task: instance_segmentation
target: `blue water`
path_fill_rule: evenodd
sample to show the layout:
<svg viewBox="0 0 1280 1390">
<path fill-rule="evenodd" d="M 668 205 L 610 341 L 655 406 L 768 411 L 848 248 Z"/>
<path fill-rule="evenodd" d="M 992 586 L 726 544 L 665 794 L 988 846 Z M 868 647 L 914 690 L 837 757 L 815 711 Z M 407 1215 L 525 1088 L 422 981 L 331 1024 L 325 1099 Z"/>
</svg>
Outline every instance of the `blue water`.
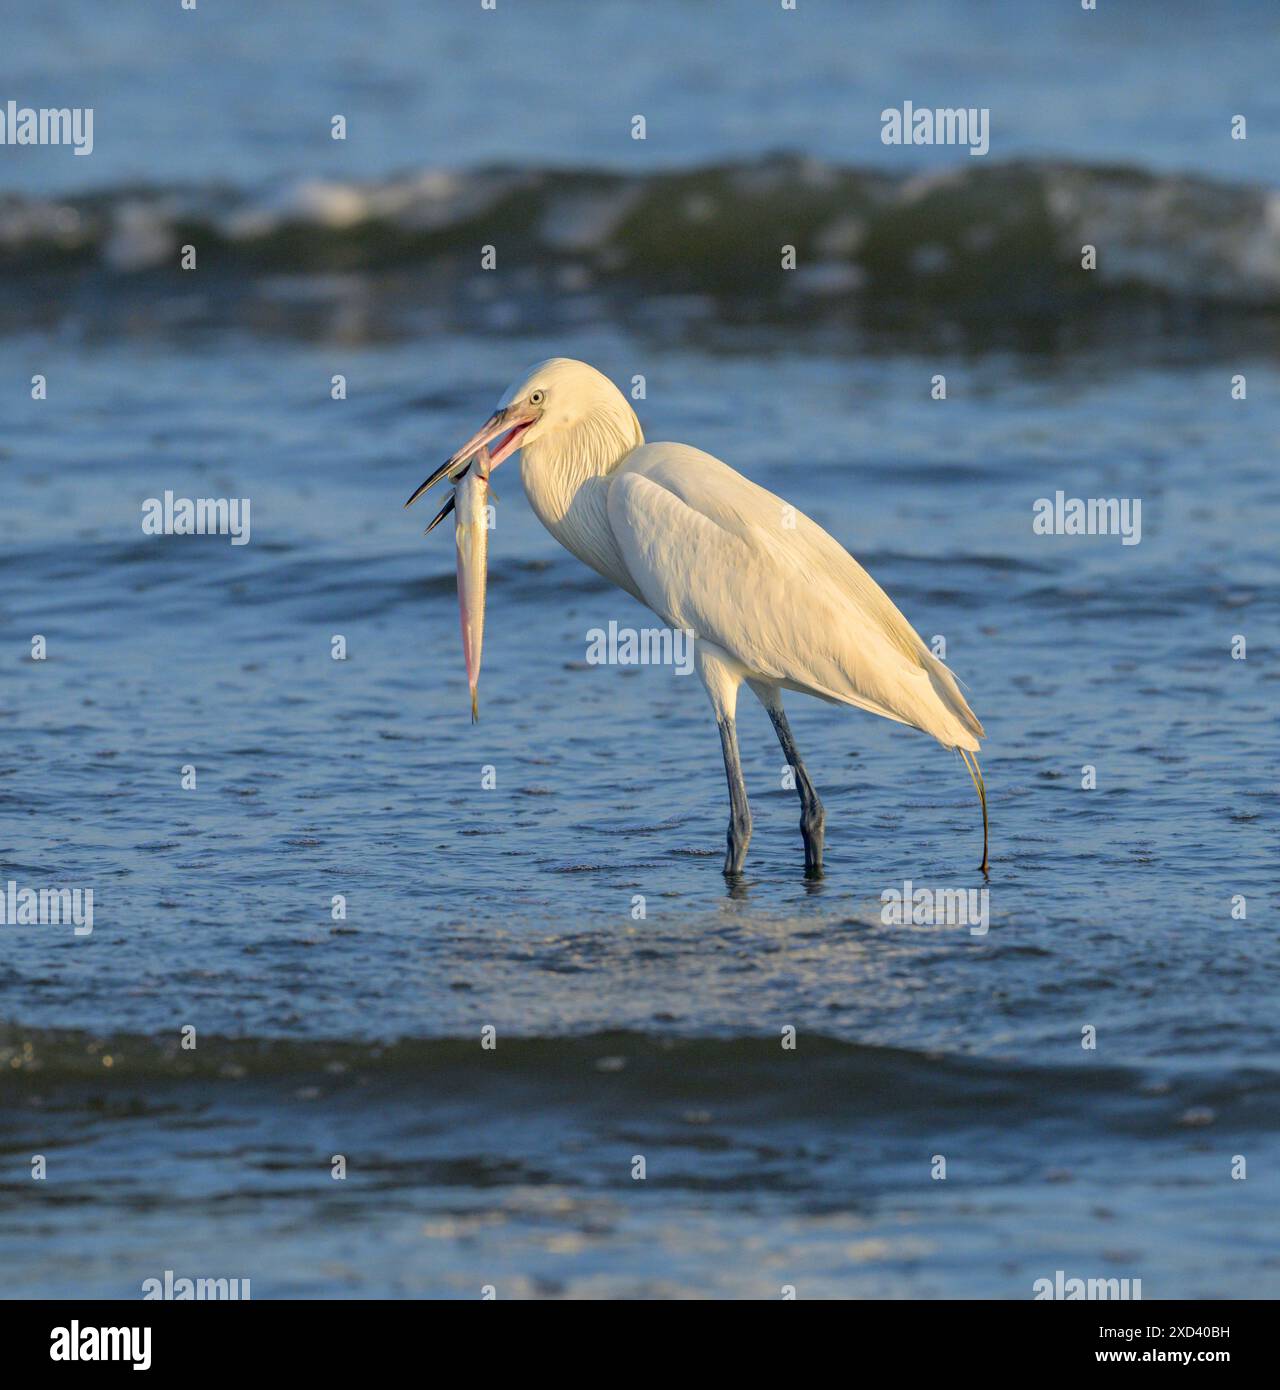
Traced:
<svg viewBox="0 0 1280 1390">
<path fill-rule="evenodd" d="M 936 0 L 890 5 L 801 0 L 791 12 L 772 0 L 707 8 L 693 0 L 651 0 L 646 4 L 502 1 L 486 12 L 477 0 L 379 0 L 354 8 L 341 0 L 263 5 L 253 0 L 222 0 L 183 12 L 178 5 L 114 7 L 109 17 L 83 0 L 49 0 L 6 17 L 5 91 L 21 103 L 95 108 L 95 152 L 85 160 L 62 150 L 27 150 L 21 163 L 5 160 L 5 181 L 25 190 L 204 179 L 266 184 L 297 176 L 373 177 L 420 164 L 465 168 L 488 162 L 567 166 L 670 167 L 789 148 L 843 163 L 929 166 L 956 162 L 956 150 L 915 146 L 908 153 L 882 145 L 880 112 L 909 100 L 917 107 L 989 107 L 994 158 L 1050 155 L 1244 177 L 1280 173 L 1279 103 L 1273 78 L 1277 20 L 1269 0 L 1237 0 L 1221 9 L 1186 0 L 1139 5 L 1101 4 L 1092 13 L 1058 0 L 979 0 L 963 6 Z M 1250 120 L 1247 142 L 1230 139 L 1230 119 L 1239 112 Z M 348 140 L 332 141 L 328 124 L 335 113 L 347 116 Z M 646 140 L 631 139 L 632 117 L 646 116 Z"/>
<path fill-rule="evenodd" d="M 274 309 L 231 314 L 204 284 L 82 280 L 2 319 L 0 426 L 0 881 L 93 887 L 95 928 L 0 926 L 0 1245 L 13 1293 L 131 1297 L 162 1273 L 251 1278 L 254 1296 L 327 1296 L 732 1297 L 1027 1297 L 1043 1275 L 1142 1278 L 1144 1297 L 1274 1297 L 1278 1068 L 1274 736 L 1280 372 L 1272 318 L 1073 319 L 1011 351 L 1002 325 L 954 336 L 905 324 L 864 332 L 647 296 L 632 304 L 525 288 L 460 324 L 410 278 L 395 291 L 284 274 L 267 287 Z M 848 162 L 915 158 L 878 146 L 878 110 L 948 80 L 938 101 L 988 104 L 1009 153 L 1052 152 L 1265 181 L 1264 46 L 1190 5 L 1172 21 L 997 5 L 873 13 L 817 3 L 709 20 L 696 5 L 529 7 L 499 8 L 200 7 L 197 17 L 52 5 L 71 59 L 19 15 L 8 90 L 99 103 L 99 147 L 73 185 L 56 149 L 0 164 L 11 189 L 119 187 L 131 176 L 264 183 L 321 171 L 372 177 L 398 167 L 507 161 L 684 164 L 782 146 Z M 554 353 L 588 359 L 621 383 L 646 376 L 645 433 L 704 447 L 809 513 L 858 556 L 927 640 L 939 634 L 983 724 L 993 833 L 989 934 L 881 925 L 881 891 L 902 884 L 979 888 L 980 819 L 963 766 L 920 733 L 792 696 L 793 728 L 828 807 L 827 878 L 806 884 L 793 795 L 767 720 L 744 692 L 740 733 L 756 828 L 742 883 L 720 876 L 726 804 L 717 733 L 695 676 L 586 664 L 587 631 L 651 618 L 558 548 L 529 513 L 514 465 L 499 470 L 479 725 L 470 725 L 448 531 L 402 501 L 527 365 Z M 1142 498 L 1142 542 L 1033 534 L 1033 502 L 1056 492 Z M 164 493 L 252 498 L 252 540 L 144 536 L 141 504 Z M 302 127 L 341 108 L 366 142 L 311 152 Z M 1219 126 L 1248 103 L 1250 173 Z M 638 151 L 617 132 L 648 108 L 651 139 Z M 1152 93 L 1176 89 L 1182 116 L 1155 115 Z"/>
</svg>

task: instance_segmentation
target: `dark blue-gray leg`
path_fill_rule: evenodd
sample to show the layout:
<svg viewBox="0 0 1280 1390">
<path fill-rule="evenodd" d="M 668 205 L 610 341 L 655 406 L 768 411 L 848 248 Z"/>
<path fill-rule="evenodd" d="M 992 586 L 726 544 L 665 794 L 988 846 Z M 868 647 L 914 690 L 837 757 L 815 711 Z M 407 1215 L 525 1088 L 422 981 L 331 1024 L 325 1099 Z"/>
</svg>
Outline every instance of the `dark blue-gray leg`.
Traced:
<svg viewBox="0 0 1280 1390">
<path fill-rule="evenodd" d="M 737 878 L 741 873 L 751 834 L 751 818 L 739 755 L 735 721 L 737 694 L 745 673 L 740 663 L 717 645 L 698 638 L 695 644 L 695 663 L 709 697 L 719 729 L 731 807 L 724 872 L 729 878 Z"/>
<path fill-rule="evenodd" d="M 736 877 L 741 873 L 751 835 L 752 825 L 744 778 L 742 773 L 734 719 L 721 717 L 717 720 L 721 741 L 730 800 L 731 813 L 727 833 L 727 851 L 723 870 L 726 876 Z"/>
<path fill-rule="evenodd" d="M 825 822 L 824 808 L 801 757 L 782 705 L 780 692 L 776 688 L 760 687 L 753 683 L 752 688 L 764 705 L 772 722 L 785 758 L 793 771 L 802 809 L 800 826 L 804 843 L 806 876 L 822 877 Z"/>
</svg>

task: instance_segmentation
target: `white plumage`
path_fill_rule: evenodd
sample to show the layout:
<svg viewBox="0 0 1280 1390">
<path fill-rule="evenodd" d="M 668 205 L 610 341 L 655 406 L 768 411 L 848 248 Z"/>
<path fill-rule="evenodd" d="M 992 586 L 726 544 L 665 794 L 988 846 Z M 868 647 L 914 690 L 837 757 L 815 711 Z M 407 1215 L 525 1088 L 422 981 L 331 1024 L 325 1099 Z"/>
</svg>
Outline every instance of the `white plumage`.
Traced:
<svg viewBox="0 0 1280 1390">
<path fill-rule="evenodd" d="M 847 703 L 926 731 L 947 746 L 976 750 L 983 732 L 946 667 L 935 658 L 888 597 L 844 548 L 810 519 L 707 453 L 679 444 L 659 443 L 640 447 L 624 460 L 609 484 L 608 516 L 628 569 L 647 604 L 671 625 L 688 628 L 730 654 L 751 677 L 834 702 Z"/>
<path fill-rule="evenodd" d="M 677 443 L 646 444 L 632 407 L 608 379 L 585 363 L 551 358 L 510 391 L 487 425 L 421 488 L 462 465 L 481 444 L 506 434 L 493 456 L 494 466 L 519 448 L 524 488 L 539 519 L 568 550 L 644 603 L 672 627 L 693 630 L 697 664 L 720 727 L 732 805 L 726 873 L 739 873 L 750 833 L 750 816 L 738 761 L 735 724 L 737 690 L 745 680 L 768 709 L 790 763 L 796 767 L 808 868 L 821 872 L 823 813 L 782 712 L 782 688 L 861 708 L 927 732 L 947 747 L 960 750 L 983 799 L 985 871 L 987 862 L 985 794 L 974 755 L 984 732 L 946 666 L 933 655 L 890 599 L 842 546 L 812 520 L 706 452 Z"/>
</svg>

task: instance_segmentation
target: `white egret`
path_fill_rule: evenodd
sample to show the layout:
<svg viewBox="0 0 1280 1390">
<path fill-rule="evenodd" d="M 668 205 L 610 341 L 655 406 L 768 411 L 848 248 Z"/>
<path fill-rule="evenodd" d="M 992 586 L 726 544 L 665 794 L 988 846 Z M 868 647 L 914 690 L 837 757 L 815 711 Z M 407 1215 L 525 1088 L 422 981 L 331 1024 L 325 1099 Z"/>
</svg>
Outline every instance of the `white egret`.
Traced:
<svg viewBox="0 0 1280 1390">
<path fill-rule="evenodd" d="M 810 519 L 707 453 L 679 443 L 646 444 L 633 408 L 610 380 L 586 363 L 556 357 L 537 365 L 508 393 L 483 427 L 412 494 L 406 507 L 442 478 L 461 476 L 473 454 L 492 441 L 491 469 L 519 449 L 523 486 L 537 516 L 565 549 L 657 613 L 669 626 L 693 631 L 695 664 L 712 705 L 720 735 L 731 806 L 724 874 L 740 875 L 751 832 L 751 818 L 738 750 L 735 705 L 744 681 L 769 714 L 799 792 L 807 874 L 821 875 L 825 812 L 796 746 L 782 703 L 783 688 L 860 708 L 926 732 L 962 756 L 982 802 L 984 874 L 988 870 L 986 793 L 976 755 L 984 731 L 949 671 L 931 652 L 882 589 L 837 541 Z"/>
</svg>

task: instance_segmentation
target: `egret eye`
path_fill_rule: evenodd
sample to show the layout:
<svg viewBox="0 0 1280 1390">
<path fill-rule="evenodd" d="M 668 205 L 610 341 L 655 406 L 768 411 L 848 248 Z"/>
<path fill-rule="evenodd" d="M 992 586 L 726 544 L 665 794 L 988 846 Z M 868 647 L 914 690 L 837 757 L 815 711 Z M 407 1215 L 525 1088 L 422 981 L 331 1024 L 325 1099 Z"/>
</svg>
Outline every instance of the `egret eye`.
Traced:
<svg viewBox="0 0 1280 1390">
<path fill-rule="evenodd" d="M 545 398 L 545 391 L 539 389 L 532 391 L 529 397 L 529 401 L 531 405 L 538 406 L 544 402 Z"/>
</svg>

